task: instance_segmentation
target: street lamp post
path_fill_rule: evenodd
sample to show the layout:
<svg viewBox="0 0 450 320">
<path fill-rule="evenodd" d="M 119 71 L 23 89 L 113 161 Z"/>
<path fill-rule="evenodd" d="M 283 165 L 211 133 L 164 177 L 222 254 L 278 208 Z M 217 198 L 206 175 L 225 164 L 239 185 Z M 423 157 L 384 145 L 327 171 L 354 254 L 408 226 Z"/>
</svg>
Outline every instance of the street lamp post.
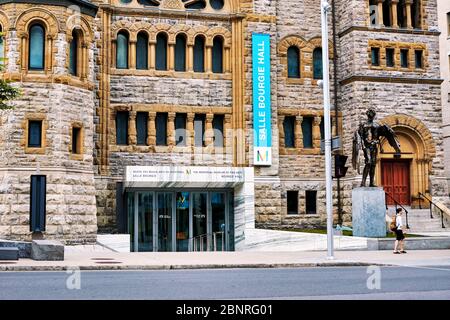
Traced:
<svg viewBox="0 0 450 320">
<path fill-rule="evenodd" d="M 328 22 L 328 14 L 331 10 L 331 7 L 327 0 L 321 0 L 321 13 L 322 35 L 322 46 L 323 68 L 323 85 L 324 107 L 324 118 L 325 122 L 324 126 L 325 136 L 325 165 L 326 187 L 326 200 L 327 222 L 327 259 L 334 259 L 333 236 L 332 186 L 331 140 L 330 96 L 329 67 Z"/>
</svg>

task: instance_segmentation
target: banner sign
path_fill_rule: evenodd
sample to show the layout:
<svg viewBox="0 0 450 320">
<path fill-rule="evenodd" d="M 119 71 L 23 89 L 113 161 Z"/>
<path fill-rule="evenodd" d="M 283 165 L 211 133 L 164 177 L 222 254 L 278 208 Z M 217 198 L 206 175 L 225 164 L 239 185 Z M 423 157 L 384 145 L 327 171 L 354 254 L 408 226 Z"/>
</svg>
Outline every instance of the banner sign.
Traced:
<svg viewBox="0 0 450 320">
<path fill-rule="evenodd" d="M 270 35 L 266 34 L 253 34 L 252 35 L 252 54 L 253 76 L 253 115 L 254 137 L 254 166 L 267 166 L 272 164 L 272 148 L 271 125 L 271 103 L 270 54 Z"/>
</svg>

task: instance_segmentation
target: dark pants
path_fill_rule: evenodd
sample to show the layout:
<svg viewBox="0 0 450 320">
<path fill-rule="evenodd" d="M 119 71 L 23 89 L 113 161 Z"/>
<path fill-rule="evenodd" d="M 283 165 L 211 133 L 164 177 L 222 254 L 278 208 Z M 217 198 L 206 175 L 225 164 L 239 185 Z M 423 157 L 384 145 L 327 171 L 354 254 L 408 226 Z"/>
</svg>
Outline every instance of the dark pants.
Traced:
<svg viewBox="0 0 450 320">
<path fill-rule="evenodd" d="M 396 232 L 396 240 L 400 241 L 404 239 L 405 237 L 402 230 L 400 229 L 396 229 L 395 234 Z"/>
</svg>

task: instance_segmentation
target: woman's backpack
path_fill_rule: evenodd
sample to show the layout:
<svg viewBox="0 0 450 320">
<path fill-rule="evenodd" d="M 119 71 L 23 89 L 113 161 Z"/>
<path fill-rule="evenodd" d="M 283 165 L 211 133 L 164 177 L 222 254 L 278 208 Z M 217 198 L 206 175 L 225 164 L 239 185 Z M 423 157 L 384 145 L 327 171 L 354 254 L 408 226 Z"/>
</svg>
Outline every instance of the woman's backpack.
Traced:
<svg viewBox="0 0 450 320">
<path fill-rule="evenodd" d="M 389 229 L 393 232 L 395 232 L 397 229 L 396 220 L 396 216 L 395 214 L 392 218 L 391 223 L 390 221 Z"/>
</svg>

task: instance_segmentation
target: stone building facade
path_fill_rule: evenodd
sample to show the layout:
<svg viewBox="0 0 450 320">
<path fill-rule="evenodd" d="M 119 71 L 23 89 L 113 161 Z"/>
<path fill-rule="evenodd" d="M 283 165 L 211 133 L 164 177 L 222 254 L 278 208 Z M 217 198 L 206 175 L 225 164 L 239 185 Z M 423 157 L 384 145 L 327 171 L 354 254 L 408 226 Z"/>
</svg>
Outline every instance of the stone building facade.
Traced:
<svg viewBox="0 0 450 320">
<path fill-rule="evenodd" d="M 184 166 L 228 168 L 254 167 L 254 215 L 256 228 L 315 228 L 325 225 L 324 157 L 320 147 L 323 136 L 323 95 L 321 87 L 321 33 L 319 0 L 286 1 L 248 0 L 124 0 L 0 1 L 0 24 L 4 33 L 3 46 L 7 63 L 3 76 L 23 89 L 23 96 L 14 102 L 15 110 L 2 112 L 0 140 L 0 237 L 29 239 L 30 176 L 36 172 L 47 175 L 47 226 L 43 236 L 73 242 L 92 242 L 97 232 L 125 232 L 120 221 L 128 199 L 121 198 L 126 167 L 171 167 Z M 402 160 L 395 160 L 389 146 L 383 146 L 376 180 L 390 188 L 400 182 L 406 205 L 417 205 L 418 192 L 442 199 L 448 198 L 444 170 L 442 118 L 436 0 L 335 0 L 330 21 L 329 49 L 332 99 L 332 133 L 341 138 L 342 146 L 336 153 L 351 154 L 353 132 L 370 106 L 376 109 L 379 121 L 391 125 L 398 134 L 402 147 Z M 253 93 L 252 36 L 256 33 L 270 34 L 272 165 L 261 166 L 253 164 Z M 334 185 L 335 223 L 351 224 L 351 189 L 359 184 L 360 176 L 350 168 L 346 176 Z M 30 70 L 30 28 L 39 22 L 45 30 L 45 60 L 43 70 Z M 30 148 L 27 142 L 29 123 L 35 119 L 42 122 L 42 143 L 39 148 Z M 402 169 L 404 179 L 392 182 L 388 173 L 393 167 Z M 79 133 L 80 149 L 71 143 L 74 132 Z M 241 201 L 234 196 L 235 207 Z M 75 36 L 77 45 L 71 45 Z"/>
</svg>

